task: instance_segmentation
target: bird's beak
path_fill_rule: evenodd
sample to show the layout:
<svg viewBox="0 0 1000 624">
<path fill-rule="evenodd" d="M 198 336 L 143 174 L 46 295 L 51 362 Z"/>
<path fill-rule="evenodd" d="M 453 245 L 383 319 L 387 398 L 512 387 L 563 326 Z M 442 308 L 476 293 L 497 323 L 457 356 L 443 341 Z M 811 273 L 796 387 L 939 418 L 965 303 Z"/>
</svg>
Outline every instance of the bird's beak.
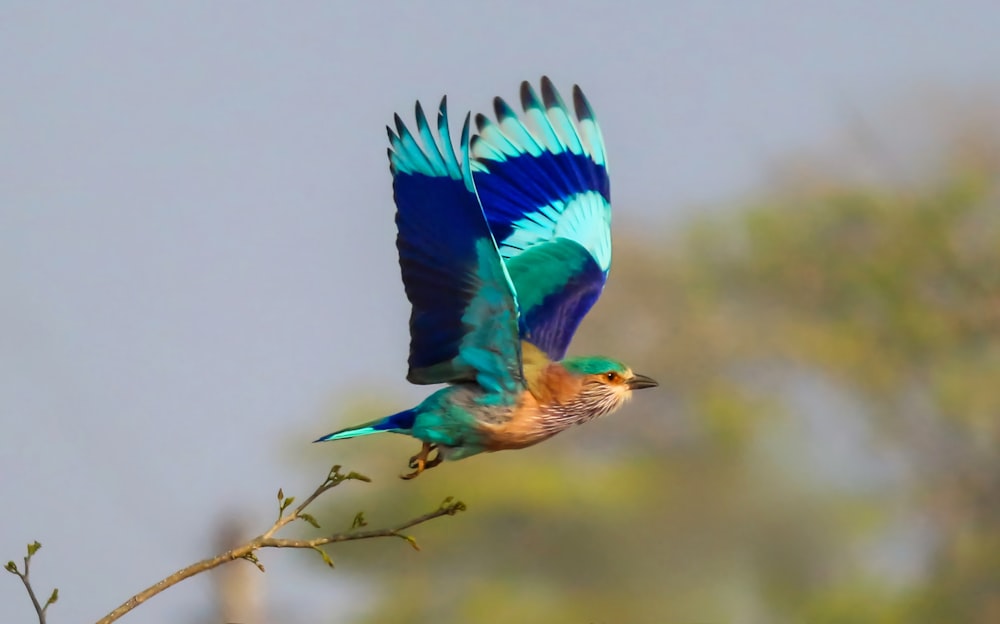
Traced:
<svg viewBox="0 0 1000 624">
<path fill-rule="evenodd" d="M 658 382 L 647 376 L 639 374 L 634 374 L 627 382 L 628 387 L 632 390 L 655 387 L 659 385 Z"/>
</svg>

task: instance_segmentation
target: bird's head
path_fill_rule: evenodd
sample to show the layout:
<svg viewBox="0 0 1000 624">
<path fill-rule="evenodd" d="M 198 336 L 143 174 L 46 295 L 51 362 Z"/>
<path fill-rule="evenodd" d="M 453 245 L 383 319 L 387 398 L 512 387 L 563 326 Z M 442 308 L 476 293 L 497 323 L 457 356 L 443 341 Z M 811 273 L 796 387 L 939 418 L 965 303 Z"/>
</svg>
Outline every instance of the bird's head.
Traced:
<svg viewBox="0 0 1000 624">
<path fill-rule="evenodd" d="M 623 363 L 613 359 L 599 356 L 568 358 L 561 363 L 567 371 L 579 379 L 581 384 L 578 399 L 593 413 L 592 417 L 603 415 L 616 410 L 631 398 L 633 390 L 655 387 L 659 384 L 649 377 L 635 373 Z"/>
</svg>

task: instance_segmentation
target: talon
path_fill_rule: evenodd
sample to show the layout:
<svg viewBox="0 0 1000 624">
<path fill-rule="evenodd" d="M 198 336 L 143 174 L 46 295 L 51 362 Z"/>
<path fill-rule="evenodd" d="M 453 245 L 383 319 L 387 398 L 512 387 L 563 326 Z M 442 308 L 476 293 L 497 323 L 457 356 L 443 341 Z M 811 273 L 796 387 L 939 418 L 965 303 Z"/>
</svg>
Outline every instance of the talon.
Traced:
<svg viewBox="0 0 1000 624">
<path fill-rule="evenodd" d="M 415 478 L 425 470 L 432 468 L 440 464 L 443 459 L 441 453 L 436 444 L 424 442 L 420 452 L 409 459 L 408 466 L 415 471 L 408 474 L 400 475 L 400 479 L 409 480 Z M 428 459 L 429 454 L 433 451 L 437 451 L 433 459 Z"/>
<path fill-rule="evenodd" d="M 425 464 L 424 469 L 426 470 L 434 467 L 440 464 L 443 460 L 442 454 L 440 448 L 433 444 L 433 450 L 435 451 L 435 455 L 433 459 L 429 459 L 425 460 Z"/>
</svg>

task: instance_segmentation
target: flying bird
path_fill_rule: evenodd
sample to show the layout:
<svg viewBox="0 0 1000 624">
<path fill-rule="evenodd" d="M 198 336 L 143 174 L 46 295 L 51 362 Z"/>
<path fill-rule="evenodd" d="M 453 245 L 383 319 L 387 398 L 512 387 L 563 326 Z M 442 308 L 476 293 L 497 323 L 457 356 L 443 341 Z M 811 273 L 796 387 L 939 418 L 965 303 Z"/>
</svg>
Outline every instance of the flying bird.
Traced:
<svg viewBox="0 0 1000 624">
<path fill-rule="evenodd" d="M 388 432 L 409 435 L 423 442 L 420 452 L 409 460 L 409 480 L 446 460 L 459 460 L 482 452 L 526 448 L 569 428 L 619 409 L 635 390 L 657 386 L 657 382 L 606 356 L 564 357 L 575 330 L 603 290 L 611 264 L 611 213 L 608 168 L 602 135 L 590 105 L 580 88 L 574 85 L 572 113 L 548 78 L 541 78 L 541 98 L 527 81 L 519 89 L 523 115 L 518 115 L 502 98 L 494 98 L 495 119 L 476 115 L 476 134 L 470 138 L 470 115 L 466 115 L 456 153 L 450 133 L 446 98 L 441 99 L 435 132 L 418 101 L 415 108 L 415 133 L 396 114 L 394 128 L 387 127 L 390 145 L 388 152 L 396 207 L 397 245 L 404 289 L 411 306 L 408 381 L 415 384 L 448 384 L 413 408 L 323 436 L 317 442 Z"/>
</svg>

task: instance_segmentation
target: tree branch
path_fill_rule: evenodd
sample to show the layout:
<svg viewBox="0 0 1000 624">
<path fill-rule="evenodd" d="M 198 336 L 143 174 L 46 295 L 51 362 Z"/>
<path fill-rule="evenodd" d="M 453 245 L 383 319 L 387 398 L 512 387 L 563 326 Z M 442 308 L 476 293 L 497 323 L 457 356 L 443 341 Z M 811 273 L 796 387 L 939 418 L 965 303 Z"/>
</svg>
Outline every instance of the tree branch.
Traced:
<svg viewBox="0 0 1000 624">
<path fill-rule="evenodd" d="M 402 532 L 412 527 L 446 515 L 453 515 L 466 509 L 464 503 L 447 498 L 439 508 L 390 528 L 361 531 L 355 530 L 366 525 L 363 514 L 357 514 L 350 530 L 312 539 L 290 539 L 273 537 L 284 527 L 295 520 L 302 520 L 318 528 L 317 520 L 303 511 L 325 492 L 348 480 L 371 482 L 369 478 L 355 472 L 342 474 L 339 466 L 334 466 L 323 483 L 308 497 L 288 514 L 283 513 L 294 503 L 295 497 L 285 497 L 281 489 L 278 493 L 279 511 L 277 520 L 268 530 L 243 544 L 213 557 L 197 562 L 178 571 L 131 597 L 96 623 L 110 624 L 160 592 L 190 577 L 238 559 L 245 559 L 254 564 L 263 572 L 264 568 L 254 553 L 263 548 L 299 548 L 316 550 L 328 566 L 333 567 L 332 559 L 321 547 L 332 543 L 386 537 L 395 537 L 406 540 L 414 549 L 419 550 L 416 539 Z"/>
</svg>

